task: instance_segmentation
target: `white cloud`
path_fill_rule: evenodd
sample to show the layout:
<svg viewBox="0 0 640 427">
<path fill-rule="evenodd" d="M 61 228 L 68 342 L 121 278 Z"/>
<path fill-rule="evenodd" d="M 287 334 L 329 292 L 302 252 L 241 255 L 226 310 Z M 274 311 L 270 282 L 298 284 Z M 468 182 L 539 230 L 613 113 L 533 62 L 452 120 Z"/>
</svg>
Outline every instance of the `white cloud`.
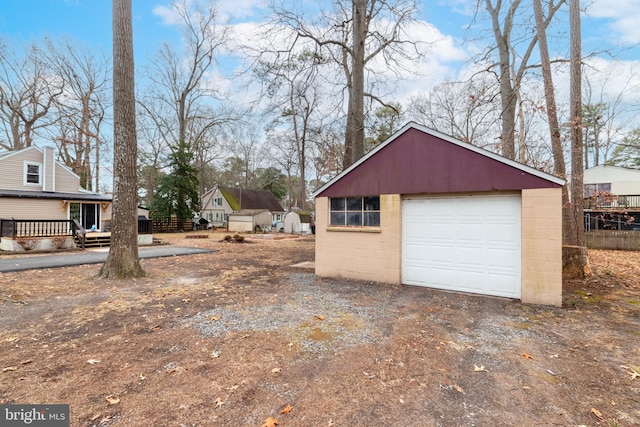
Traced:
<svg viewBox="0 0 640 427">
<path fill-rule="evenodd" d="M 247 20 L 252 17 L 255 17 L 258 12 L 266 7 L 264 0 L 218 0 L 215 4 L 215 9 L 217 13 L 217 20 L 220 22 L 229 22 L 235 19 L 240 19 Z M 153 14 L 159 17 L 163 25 L 172 26 L 179 25 L 182 21 L 180 17 L 173 6 L 170 4 L 168 5 L 158 5 L 153 8 Z M 197 5 L 197 1 L 188 0 L 187 5 Z"/>
<path fill-rule="evenodd" d="M 161 20 L 164 25 L 171 26 L 179 25 L 182 21 L 179 15 L 173 7 L 161 5 L 158 5 L 153 8 L 153 14 L 161 18 Z"/>
<path fill-rule="evenodd" d="M 265 0 L 219 0 L 217 8 L 219 14 L 223 21 L 228 21 L 234 19 L 240 19 L 249 18 L 255 16 L 256 11 L 265 7 Z"/>
<path fill-rule="evenodd" d="M 588 7 L 586 12 L 587 16 L 608 20 L 608 27 L 619 43 L 626 44 L 635 44 L 640 43 L 640 32 L 637 28 L 640 21 L 640 1 L 636 0 L 618 0 L 614 1 L 608 0 L 596 0 Z"/>
</svg>

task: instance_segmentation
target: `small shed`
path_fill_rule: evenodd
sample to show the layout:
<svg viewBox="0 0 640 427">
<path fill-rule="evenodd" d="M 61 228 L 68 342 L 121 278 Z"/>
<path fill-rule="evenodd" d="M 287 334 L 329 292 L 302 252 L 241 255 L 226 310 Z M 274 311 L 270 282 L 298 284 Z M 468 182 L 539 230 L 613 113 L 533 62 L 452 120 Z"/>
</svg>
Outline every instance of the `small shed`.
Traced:
<svg viewBox="0 0 640 427">
<path fill-rule="evenodd" d="M 229 215 L 228 226 L 228 231 L 241 232 L 260 232 L 271 226 L 271 222 L 272 216 L 268 209 L 244 209 Z"/>
<path fill-rule="evenodd" d="M 562 302 L 562 246 L 561 191 L 564 180 L 414 123 L 409 123 L 314 193 L 316 204 L 316 275 L 411 285 L 519 299 L 524 302 L 559 306 Z"/>
<path fill-rule="evenodd" d="M 301 225 L 301 221 L 300 217 L 297 213 L 292 211 L 287 213 L 284 218 L 284 232 L 291 234 L 298 234 L 302 232 Z"/>
</svg>

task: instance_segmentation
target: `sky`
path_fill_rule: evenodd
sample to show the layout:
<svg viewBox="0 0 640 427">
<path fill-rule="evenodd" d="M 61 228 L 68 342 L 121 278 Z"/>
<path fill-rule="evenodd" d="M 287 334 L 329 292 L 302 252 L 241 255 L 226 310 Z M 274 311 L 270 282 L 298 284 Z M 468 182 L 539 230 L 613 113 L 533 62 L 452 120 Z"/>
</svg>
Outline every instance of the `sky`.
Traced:
<svg viewBox="0 0 640 427">
<path fill-rule="evenodd" d="M 45 36 L 54 39 L 65 37 L 82 42 L 91 48 L 100 49 L 110 56 L 112 40 L 111 19 L 111 0 L 0 0 L 0 41 L 14 46 L 40 40 Z M 433 43 L 419 67 L 420 76 L 392 77 L 396 84 L 393 89 L 395 100 L 405 101 L 411 96 L 427 90 L 446 78 L 455 78 L 469 71 L 471 54 L 483 49 L 490 41 L 490 34 L 485 33 L 486 39 L 477 38 L 473 40 L 465 38 L 465 28 L 474 21 L 474 6 L 478 0 L 419 0 L 421 26 L 414 27 L 415 35 Z M 591 64 L 603 72 L 600 76 L 606 76 L 608 88 L 613 94 L 625 91 L 631 79 L 635 79 L 636 89 L 625 94 L 629 101 L 640 107 L 640 34 L 637 28 L 640 17 L 640 0 L 582 0 L 582 26 L 583 52 L 602 52 Z M 143 67 L 164 41 L 179 46 L 179 34 L 168 0 L 133 0 L 134 53 L 137 68 Z M 235 34 L 241 37 L 250 31 L 265 18 L 264 0 L 218 0 L 218 13 L 235 28 Z M 552 55 L 568 56 L 567 15 L 565 11 L 560 26 L 549 30 L 550 40 L 556 34 L 562 34 Z M 231 97 L 238 88 L 230 78 L 222 77 Z M 565 81 L 556 81 L 557 89 L 561 94 L 569 83 L 565 73 Z M 298 0 L 298 5 L 318 5 L 313 0 Z M 475 20 L 476 25 L 486 25 L 486 21 Z M 231 69 L 221 71 L 229 76 Z M 238 63 L 222 61 L 223 65 Z M 530 4 L 531 0 L 524 0 L 523 4 Z M 606 70 L 616 70 L 612 75 Z"/>
<path fill-rule="evenodd" d="M 110 53 L 112 40 L 111 21 L 111 0 L 0 0 L 0 36 L 6 42 L 21 43 L 40 39 L 45 36 L 56 38 L 65 36 Z M 429 34 L 420 36 L 439 41 L 432 46 L 423 68 L 425 72 L 420 86 L 431 86 L 441 79 L 460 72 L 473 50 L 482 48 L 482 39 L 471 42 L 465 39 L 464 29 L 473 19 L 474 0 L 424 0 L 419 3 L 422 20 L 429 25 Z M 640 61 L 640 33 L 637 29 L 637 24 L 640 20 L 640 0 L 582 0 L 582 7 L 587 11 L 582 17 L 583 52 L 614 50 L 617 58 L 633 62 Z M 179 34 L 174 24 L 169 6 L 170 2 L 165 0 L 133 0 L 134 49 L 137 66 L 144 65 L 164 41 L 179 44 Z M 259 22 L 265 17 L 264 0 L 218 0 L 218 13 L 238 28 L 247 28 L 247 24 Z"/>
<path fill-rule="evenodd" d="M 111 1 L 105 0 L 0 0 L 0 37 L 14 41 L 30 41 L 46 36 L 54 38 L 65 35 L 110 53 L 111 45 Z M 630 60 L 640 60 L 640 32 L 637 27 L 640 17 L 640 0 L 582 0 L 582 5 L 588 12 L 582 16 L 583 51 L 615 49 L 618 56 Z M 473 20 L 472 0 L 426 0 L 419 3 L 421 10 L 421 19 L 433 26 L 442 38 L 451 38 L 454 45 L 443 44 L 435 54 L 443 63 L 460 61 L 460 56 L 455 54 L 457 49 L 464 50 L 464 27 Z M 134 49 L 137 63 L 143 63 L 152 55 L 163 41 L 178 42 L 178 32 L 173 24 L 168 6 L 170 2 L 162 0 L 133 0 Z M 219 15 L 230 18 L 230 22 L 237 25 L 260 21 L 264 16 L 263 0 L 218 0 Z"/>
</svg>

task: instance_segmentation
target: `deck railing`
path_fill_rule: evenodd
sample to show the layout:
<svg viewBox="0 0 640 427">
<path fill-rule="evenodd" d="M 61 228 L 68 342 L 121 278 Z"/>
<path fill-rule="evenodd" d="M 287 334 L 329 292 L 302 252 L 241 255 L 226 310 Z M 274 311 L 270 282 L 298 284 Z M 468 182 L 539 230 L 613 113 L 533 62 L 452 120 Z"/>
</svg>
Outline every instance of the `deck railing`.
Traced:
<svg viewBox="0 0 640 427">
<path fill-rule="evenodd" d="M 73 224 L 72 220 L 38 220 L 16 219 L 0 219 L 0 237 L 18 238 L 23 237 L 44 237 L 67 236 L 72 234 L 73 228 Z"/>
<path fill-rule="evenodd" d="M 617 195 L 608 194 L 600 196 L 594 196 L 584 199 L 584 209 L 589 209 L 593 210 L 602 209 L 640 209 L 640 195 Z"/>
<path fill-rule="evenodd" d="M 86 233 L 86 230 L 75 220 L 41 220 L 19 219 L 0 219 L 0 237 L 5 237 L 14 239 L 28 237 L 50 237 L 75 235 Z M 138 234 L 152 234 L 153 230 L 152 220 L 138 219 Z"/>
</svg>

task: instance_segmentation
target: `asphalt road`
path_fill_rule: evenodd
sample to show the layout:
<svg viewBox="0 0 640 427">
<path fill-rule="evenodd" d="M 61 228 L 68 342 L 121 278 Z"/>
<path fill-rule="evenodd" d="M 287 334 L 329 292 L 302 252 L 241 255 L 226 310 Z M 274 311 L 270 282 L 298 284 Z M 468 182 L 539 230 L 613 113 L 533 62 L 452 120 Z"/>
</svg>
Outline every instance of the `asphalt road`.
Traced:
<svg viewBox="0 0 640 427">
<path fill-rule="evenodd" d="M 103 263 L 106 259 L 108 254 L 108 250 L 101 250 L 99 251 L 89 250 L 84 252 L 75 252 L 58 255 L 49 255 L 20 257 L 0 258 L 0 272 L 9 272 L 49 268 L 56 268 L 68 266 Z M 187 247 L 165 246 L 158 246 L 156 247 L 145 247 L 139 248 L 139 256 L 141 259 L 163 257 L 178 256 L 216 252 L 213 250 Z"/>
</svg>

